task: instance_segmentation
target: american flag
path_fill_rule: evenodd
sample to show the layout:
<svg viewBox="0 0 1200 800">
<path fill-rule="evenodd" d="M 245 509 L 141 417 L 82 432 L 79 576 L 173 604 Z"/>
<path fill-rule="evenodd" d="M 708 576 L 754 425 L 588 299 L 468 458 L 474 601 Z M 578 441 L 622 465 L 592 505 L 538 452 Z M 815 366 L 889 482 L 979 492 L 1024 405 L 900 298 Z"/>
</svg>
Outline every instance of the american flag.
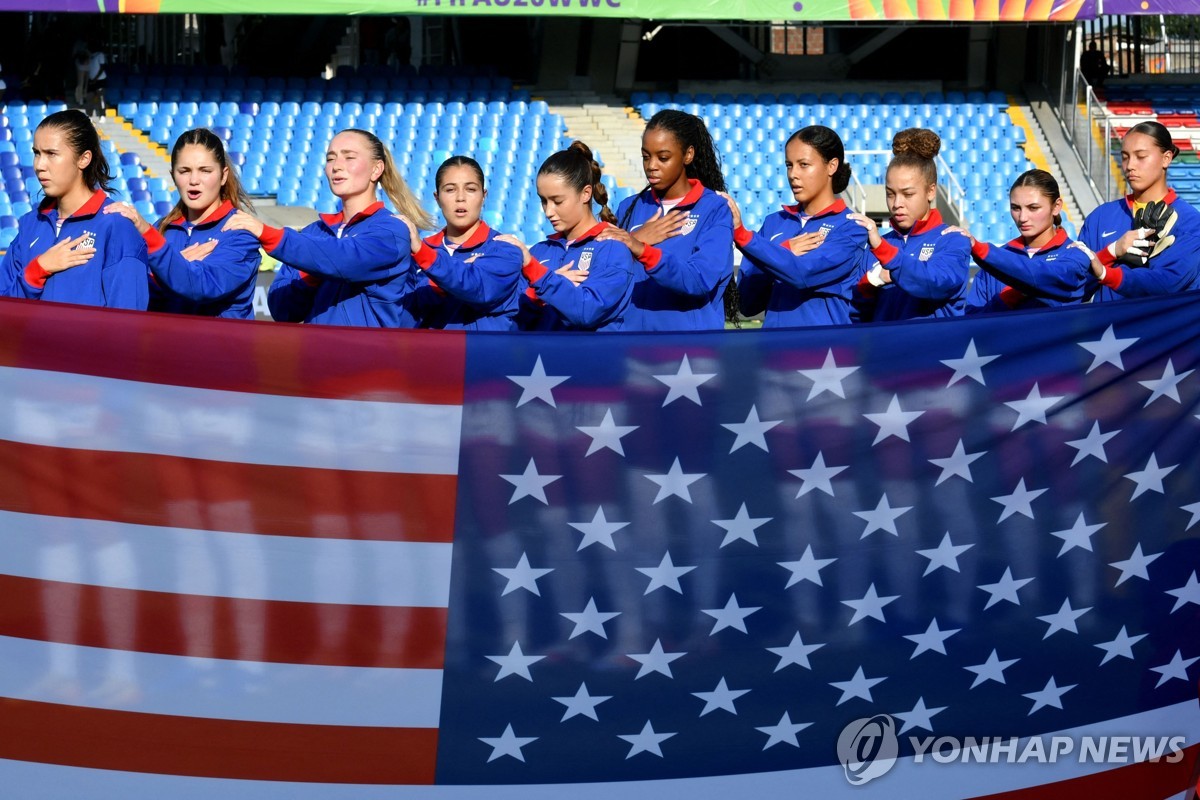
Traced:
<svg viewBox="0 0 1200 800">
<path fill-rule="evenodd" d="M 1200 327 L 1190 296 L 972 319 L 763 333 L 486 335 L 332 329 L 188 319 L 7 301 L 0 304 L 0 720 L 0 779 L 20 797 L 341 798 L 623 796 L 1167 797 L 1193 784 L 1200 725 L 1195 686 L 1200 675 Z M 916 764 L 910 738 L 1083 736 L 1183 736 L 1185 758 L 1151 763 Z M 889 713 L 901 737 L 898 765 L 867 787 L 848 783 L 835 744 L 849 722 Z"/>
</svg>

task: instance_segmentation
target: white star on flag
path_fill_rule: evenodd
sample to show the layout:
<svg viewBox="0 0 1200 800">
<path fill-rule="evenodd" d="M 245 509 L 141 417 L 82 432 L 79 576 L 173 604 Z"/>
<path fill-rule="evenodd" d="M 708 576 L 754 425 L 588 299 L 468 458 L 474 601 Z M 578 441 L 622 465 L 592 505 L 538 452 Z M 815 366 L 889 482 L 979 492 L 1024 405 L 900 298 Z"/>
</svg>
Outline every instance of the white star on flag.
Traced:
<svg viewBox="0 0 1200 800">
<path fill-rule="evenodd" d="M 1083 512 L 1081 512 L 1071 529 L 1051 532 L 1049 535 L 1062 539 L 1063 543 L 1057 557 L 1061 557 L 1073 548 L 1079 548 L 1091 552 L 1092 550 L 1091 537 L 1108 523 L 1099 523 L 1092 525 L 1086 524 Z"/>
<path fill-rule="evenodd" d="M 539 354 L 530 376 L 505 376 L 523 389 L 516 405 L 517 408 L 538 398 L 552 407 L 557 407 L 552 394 L 553 388 L 569 379 L 570 376 L 551 376 L 546 374 Z"/>
<path fill-rule="evenodd" d="M 1059 610 L 1053 614 L 1036 617 L 1041 621 L 1048 623 L 1048 628 L 1043 637 L 1043 641 L 1061 629 L 1073 633 L 1078 633 L 1076 622 L 1079 618 L 1091 610 L 1091 606 L 1078 609 L 1073 609 L 1068 598 L 1063 601 Z"/>
<path fill-rule="evenodd" d="M 522 474 L 518 475 L 500 475 L 500 477 L 514 486 L 514 492 L 509 502 L 510 506 L 524 497 L 532 497 L 548 505 L 545 488 L 549 484 L 560 479 L 562 475 L 542 475 L 538 473 L 534 459 L 531 458 Z"/>
<path fill-rule="evenodd" d="M 961 629 L 951 629 L 941 630 L 938 625 L 936 617 L 931 622 L 926 631 L 920 634 L 905 635 L 904 638 L 908 639 L 917 645 L 909 660 L 914 659 L 923 652 L 930 651 L 946 655 L 945 641 L 952 636 L 961 631 Z"/>
<path fill-rule="evenodd" d="M 913 507 L 891 507 L 885 492 L 874 510 L 858 511 L 851 513 L 865 520 L 867 524 L 859 539 L 865 538 L 871 533 L 877 530 L 885 531 L 895 536 L 899 536 L 896 524 L 898 517 L 910 510 Z"/>
<path fill-rule="evenodd" d="M 646 595 L 659 588 L 668 588 L 678 593 L 683 594 L 679 579 L 683 575 L 694 570 L 696 566 L 674 566 L 669 551 L 667 551 L 657 567 L 639 568 L 634 568 L 651 579 L 644 593 Z"/>
<path fill-rule="evenodd" d="M 527 656 L 522 652 L 519 642 L 515 642 L 507 655 L 493 656 L 484 656 L 489 660 L 493 661 L 501 667 L 493 682 L 497 682 L 510 675 L 516 675 L 532 682 L 529 666 L 545 658 L 545 656 Z"/>
<path fill-rule="evenodd" d="M 1155 688 L 1161 687 L 1167 680 L 1178 679 L 1190 683 L 1187 671 L 1190 666 L 1200 660 L 1200 657 L 1194 657 L 1186 660 L 1182 658 L 1181 650 L 1177 650 L 1169 663 L 1156 667 L 1150 667 L 1151 671 L 1159 673 L 1160 677 Z"/>
<path fill-rule="evenodd" d="M 973 689 L 986 681 L 991 680 L 1006 685 L 1004 670 L 1016 663 L 1021 659 L 1001 660 L 997 658 L 997 652 L 994 648 L 984 664 L 964 667 L 969 671 L 974 672 L 976 677 L 970 688 Z"/>
<path fill-rule="evenodd" d="M 836 558 L 824 559 L 816 559 L 813 555 L 811 545 L 807 545 L 799 561 L 783 562 L 776 562 L 792 573 L 785 588 L 789 588 L 797 583 L 807 580 L 819 586 L 823 586 L 820 574 L 820 570 L 836 561 Z"/>
<path fill-rule="evenodd" d="M 788 712 L 785 711 L 778 724 L 771 726 L 758 727 L 755 729 L 768 735 L 768 739 L 762 750 L 765 750 L 778 743 L 787 743 L 798 748 L 799 746 L 796 734 L 813 724 L 811 723 L 792 723 Z"/>
<path fill-rule="evenodd" d="M 1078 451 L 1070 466 L 1074 466 L 1087 457 L 1092 456 L 1105 463 L 1109 463 L 1104 446 L 1108 441 L 1120 433 L 1120 429 L 1105 433 L 1101 433 L 1099 422 L 1093 422 L 1093 426 L 1085 438 L 1066 442 L 1066 444 Z"/>
<path fill-rule="evenodd" d="M 875 413 L 866 413 L 862 415 L 880 428 L 872 444 L 877 444 L 892 436 L 899 438 L 905 441 L 911 441 L 907 427 L 910 424 L 923 414 L 923 411 L 914 411 L 906 412 L 902 410 L 897 395 L 893 395 L 886 411 Z"/>
<path fill-rule="evenodd" d="M 502 597 L 518 589 L 525 589 L 540 597 L 540 593 L 536 581 L 540 578 L 552 572 L 552 568 L 536 569 L 531 567 L 526 554 L 523 551 L 515 568 L 493 568 L 493 570 L 508 580 L 502 593 Z"/>
<path fill-rule="evenodd" d="M 675 653 L 665 653 L 661 644 L 661 640 L 657 639 L 648 653 L 640 654 L 627 654 L 628 657 L 641 665 L 635 679 L 636 680 L 655 671 L 673 680 L 673 675 L 670 667 L 670 663 L 687 654 L 683 652 Z"/>
<path fill-rule="evenodd" d="M 729 452 L 733 453 L 744 445 L 753 444 L 765 452 L 769 452 L 765 437 L 765 432 L 780 424 L 783 420 L 760 421 L 756 407 L 752 405 L 745 422 L 721 424 L 723 427 L 736 434 L 735 439 Z"/>
<path fill-rule="evenodd" d="M 963 378 L 970 378 L 982 385 L 986 385 L 982 372 L 982 368 L 1000 356 L 980 356 L 977 352 L 974 339 L 971 339 L 962 358 L 941 360 L 941 363 L 955 371 L 949 380 L 947 386 L 951 386 Z"/>
<path fill-rule="evenodd" d="M 1026 488 L 1024 478 L 1021 478 L 1012 494 L 989 498 L 1005 507 L 1000 515 L 998 522 L 1002 522 L 1014 514 L 1019 513 L 1029 518 L 1034 519 L 1031 503 L 1035 499 L 1046 492 L 1046 489 L 1030 490 Z"/>
<path fill-rule="evenodd" d="M 643 476 L 660 486 L 659 490 L 653 502 L 654 505 L 671 496 L 678 496 L 690 504 L 692 501 L 688 487 L 693 483 L 705 477 L 705 473 L 683 473 L 678 456 L 666 474 Z"/>
<path fill-rule="evenodd" d="M 886 622 L 883 609 L 887 605 L 899 598 L 899 596 L 878 596 L 874 584 L 872 582 L 863 598 L 855 600 L 844 600 L 840 602 L 855 610 L 848 624 L 852 625 L 866 618 L 870 617 L 882 622 Z"/>
<path fill-rule="evenodd" d="M 604 623 L 620 615 L 621 612 L 599 612 L 593 597 L 589 601 L 582 612 L 560 612 L 560 615 L 574 623 L 574 627 L 567 639 L 572 639 L 587 632 L 594 633 L 602 638 L 607 639 Z"/>
<path fill-rule="evenodd" d="M 1022 579 L 1014 579 L 1011 572 L 1011 568 L 1006 568 L 1002 577 L 997 583 L 981 585 L 976 587 L 992 595 L 985 606 L 985 610 L 1002 601 L 1007 601 L 1019 606 L 1020 602 L 1018 595 L 1019 590 L 1032 581 L 1034 578 Z"/>
<path fill-rule="evenodd" d="M 1098 643 L 1093 646 L 1105 650 L 1105 655 L 1099 664 L 1103 665 L 1113 658 L 1118 657 L 1133 659 L 1132 646 L 1147 636 L 1147 634 L 1141 634 L 1137 636 L 1129 636 L 1126 630 L 1126 626 L 1122 626 L 1117 636 L 1111 642 Z"/>
<path fill-rule="evenodd" d="M 919 555 L 930 560 L 923 574 L 923 578 L 938 569 L 943 567 L 956 572 L 960 571 L 957 560 L 958 556 L 974 546 L 974 544 L 958 545 L 953 545 L 949 532 L 946 532 L 937 548 L 920 550 L 915 551 Z"/>
<path fill-rule="evenodd" d="M 1065 397 L 1055 396 L 1043 397 L 1040 392 L 1039 386 L 1036 382 L 1025 399 L 1007 402 L 1004 404 L 1016 411 L 1018 415 L 1011 430 L 1014 431 L 1029 422 L 1039 422 L 1046 425 L 1046 412 Z"/>
<path fill-rule="evenodd" d="M 1150 491 L 1164 494 L 1163 479 L 1179 466 L 1159 467 L 1155 456 L 1152 452 L 1146 467 L 1141 471 L 1129 473 L 1122 476 L 1135 482 L 1136 486 L 1131 498 L 1135 499 L 1145 492 Z"/>
<path fill-rule="evenodd" d="M 1194 370 L 1189 370 L 1176 375 L 1173 361 L 1169 359 L 1164 370 L 1162 377 L 1158 379 L 1145 381 L 1138 381 L 1140 385 L 1151 391 L 1151 395 L 1146 401 L 1143 407 L 1147 407 L 1156 400 L 1162 397 L 1167 397 L 1178 403 L 1181 402 L 1178 392 L 1178 385 L 1186 378 L 1191 375 Z"/>
<path fill-rule="evenodd" d="M 1135 548 L 1130 558 L 1123 561 L 1112 562 L 1108 565 L 1120 570 L 1121 574 L 1116 581 L 1115 586 L 1118 586 L 1131 577 L 1138 577 L 1149 581 L 1147 566 L 1161 556 L 1162 552 L 1149 555 L 1143 554 L 1140 542 Z"/>
<path fill-rule="evenodd" d="M 974 483 L 970 469 L 970 464 L 983 456 L 984 452 L 969 454 L 965 452 L 963 441 L 959 439 L 954 451 L 949 457 L 929 459 L 930 462 L 942 470 L 934 486 L 939 485 L 950 478 L 956 476 L 964 478 L 967 482 Z"/>
<path fill-rule="evenodd" d="M 494 749 L 488 759 L 488 763 L 503 756 L 510 756 L 522 762 L 526 761 L 520 748 L 537 740 L 539 737 L 516 737 L 511 724 L 508 724 L 503 734 L 499 737 L 477 737 L 483 742 Z"/>
<path fill-rule="evenodd" d="M 656 733 L 653 728 L 651 722 L 647 721 L 640 733 L 625 735 L 619 735 L 619 737 L 632 745 L 630 750 L 626 757 L 628 759 L 637 754 L 643 752 L 650 753 L 662 757 L 660 743 L 676 735 L 674 732 L 664 733 Z"/>
<path fill-rule="evenodd" d="M 1081 342 L 1077 344 L 1092 354 L 1094 358 L 1085 374 L 1091 372 L 1104 364 L 1111 364 L 1124 371 L 1122 356 L 1123 352 L 1138 341 L 1138 338 L 1116 339 L 1113 326 L 1110 324 L 1100 340 L 1089 342 Z"/>
<path fill-rule="evenodd" d="M 840 705 L 850 699 L 857 698 L 870 702 L 874 702 L 871 693 L 871 688 L 884 681 L 887 677 L 875 678 L 867 678 L 861 666 L 859 666 L 854 675 L 850 680 L 838 682 L 830 682 L 830 685 L 840 690 L 843 693 L 835 705 Z"/>
<path fill-rule="evenodd" d="M 566 524 L 584 534 L 584 535 L 576 550 L 580 551 L 593 544 L 601 544 L 615 551 L 616 547 L 612 538 L 614 533 L 628 526 L 630 522 L 609 522 L 606 518 L 603 507 L 599 506 L 591 522 L 569 522 Z"/>
<path fill-rule="evenodd" d="M 788 472 L 802 481 L 802 485 L 797 493 L 796 499 L 815 489 L 823 492 L 832 497 L 834 494 L 831 479 L 848 468 L 847 466 L 826 466 L 822 453 L 818 452 L 812 466 L 806 469 L 790 470 Z"/>
<path fill-rule="evenodd" d="M 732 628 L 747 634 L 745 619 L 750 615 L 761 609 L 761 607 L 740 607 L 737 602 L 735 594 L 731 594 L 725 606 L 719 609 L 701 609 L 702 613 L 710 616 L 715 619 L 714 627 L 710 633 L 710 636 L 726 628 Z"/>
<path fill-rule="evenodd" d="M 905 722 L 898 732 L 902 734 L 910 729 L 921 728 L 933 732 L 931 718 L 948 707 L 927 708 L 924 701 L 923 697 L 919 697 L 917 702 L 912 711 L 908 712 L 896 712 L 891 715 Z"/>
<path fill-rule="evenodd" d="M 1181 507 L 1181 509 L 1192 515 L 1190 520 L 1185 529 L 1185 531 L 1190 530 L 1200 519 L 1200 502 L 1187 505 Z"/>
<path fill-rule="evenodd" d="M 662 404 L 664 407 L 679 398 L 686 398 L 698 405 L 702 405 L 698 391 L 698 387 L 715 377 L 716 373 L 693 373 L 688 356 L 684 355 L 678 371 L 672 375 L 653 375 L 654 378 L 667 386 L 669 390 Z"/>
<path fill-rule="evenodd" d="M 711 520 L 712 523 L 724 529 L 726 533 L 719 547 L 723 548 L 727 545 L 739 540 L 743 540 L 754 546 L 758 545 L 755 531 L 773 518 L 753 518 L 749 517 L 746 504 L 742 503 L 737 513 L 733 519 L 725 520 Z"/>
<path fill-rule="evenodd" d="M 693 696 L 705 701 L 705 705 L 699 716 L 704 716 L 713 711 L 719 709 L 728 711 L 736 716 L 737 712 L 734 705 L 736 699 L 748 693 L 751 690 L 732 690 L 727 687 L 726 680 L 723 676 L 714 690 L 710 692 L 692 692 Z"/>
<path fill-rule="evenodd" d="M 860 367 L 838 367 L 831 349 L 829 349 L 821 369 L 797 370 L 801 375 L 814 382 L 805 401 L 810 401 L 827 391 L 843 399 L 847 398 L 842 383 L 848 376 L 857 371 Z"/>
<path fill-rule="evenodd" d="M 1061 697 L 1076 686 L 1076 685 L 1057 686 L 1053 675 L 1042 690 L 1035 692 L 1022 694 L 1023 697 L 1033 700 L 1033 706 L 1027 715 L 1031 715 L 1042 708 L 1051 706 L 1062 710 Z"/>
<path fill-rule="evenodd" d="M 787 646 L 766 649 L 781 659 L 773 671 L 777 672 L 789 665 L 795 664 L 806 669 L 812 669 L 808 656 L 813 652 L 825 646 L 824 642 L 807 646 L 803 641 L 798 631 Z"/>
<path fill-rule="evenodd" d="M 1188 604 L 1193 604 L 1200 605 L 1200 581 L 1197 580 L 1197 573 L 1193 571 L 1185 585 L 1177 589 L 1167 590 L 1165 593 L 1177 599 L 1171 611 L 1173 613 Z"/>
<path fill-rule="evenodd" d="M 613 698 L 610 696 L 594 696 L 590 695 L 585 683 L 581 684 L 575 695 L 550 698 L 566 706 L 561 722 L 576 716 L 586 716 L 598 722 L 596 708 L 599 704 Z"/>
<path fill-rule="evenodd" d="M 619 426 L 615 424 L 611 408 L 606 410 L 604 418 L 599 426 L 575 426 L 581 431 L 592 439 L 587 451 L 585 457 L 606 448 L 624 456 L 622 438 L 638 428 L 640 426 Z"/>
</svg>

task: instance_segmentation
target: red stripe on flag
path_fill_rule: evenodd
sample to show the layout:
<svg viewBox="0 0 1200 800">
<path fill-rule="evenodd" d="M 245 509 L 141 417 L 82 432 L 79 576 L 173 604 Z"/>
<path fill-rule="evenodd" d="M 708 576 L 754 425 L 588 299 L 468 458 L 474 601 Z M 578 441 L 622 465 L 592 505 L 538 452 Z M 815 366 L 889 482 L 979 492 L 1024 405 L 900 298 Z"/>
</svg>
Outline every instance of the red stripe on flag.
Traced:
<svg viewBox="0 0 1200 800">
<path fill-rule="evenodd" d="M 1124 800 L 1163 800 L 1190 788 L 1196 761 L 1200 756 L 1200 743 L 1183 749 L 1183 758 L 1173 763 L 1165 760 L 1140 762 L 1063 781 L 1023 789 L 977 797 L 972 800 L 1095 800 L 1099 798 L 1120 798 Z"/>
<path fill-rule="evenodd" d="M 433 784 L 437 743 L 437 729 L 383 728 L 244 722 L 104 710 L 0 698 L 0 758 L 110 770 L 237 779 L 367 784 Z"/>
<path fill-rule="evenodd" d="M 149 525 L 287 536 L 421 542 L 451 542 L 454 528 L 456 476 L 380 473 L 232 463 L 169 456 L 70 449 L 0 441 L 0 509 L 49 516 L 63 516 Z M 323 527 L 314 531 L 314 520 Z"/>
<path fill-rule="evenodd" d="M 138 591 L 0 575 L 0 635 L 66 644 L 192 657 L 318 665 L 392 668 L 442 669 L 444 660 L 447 609 L 349 605 L 325 605 L 280 601 L 265 601 Z M 239 641 L 237 621 L 248 619 L 265 621 L 261 640 Z M 113 619 L 136 621 L 131 625 L 110 625 Z M 126 630 L 118 642 L 113 640 L 115 630 Z"/>
<path fill-rule="evenodd" d="M 461 332 L 380 330 L 365 338 L 358 329 L 323 326 L 270 325 L 239 320 L 206 320 L 201 332 L 191 317 L 59 305 L 51 315 L 41 303 L 0 299 L 0 365 L 180 386 L 303 397 L 357 399 L 450 405 L 462 405 L 466 338 Z M 105 335 L 73 337 L 71 347 L 60 347 L 63 330 L 103 330 Z"/>
</svg>

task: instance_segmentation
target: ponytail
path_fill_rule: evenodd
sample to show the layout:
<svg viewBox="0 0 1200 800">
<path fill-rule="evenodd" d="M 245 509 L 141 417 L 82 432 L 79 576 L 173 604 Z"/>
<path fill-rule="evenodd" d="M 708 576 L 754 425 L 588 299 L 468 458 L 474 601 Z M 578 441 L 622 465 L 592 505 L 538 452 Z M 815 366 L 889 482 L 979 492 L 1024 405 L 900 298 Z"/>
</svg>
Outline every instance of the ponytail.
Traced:
<svg viewBox="0 0 1200 800">
<path fill-rule="evenodd" d="M 194 145 L 203 147 L 212 154 L 218 165 L 226 174 L 226 179 L 221 188 L 219 197 L 222 202 L 229 201 L 236 210 L 253 212 L 253 206 L 243 187 L 236 166 L 229 162 L 223 142 L 213 131 L 203 128 L 197 128 L 185 132 L 179 136 L 172 148 L 171 155 L 171 169 L 173 174 L 179 156 L 185 146 Z M 185 217 L 186 208 L 181 197 L 171 211 L 160 220 L 157 227 L 160 232 L 164 232 L 168 226 Z"/>
<path fill-rule="evenodd" d="M 384 170 L 379 181 L 379 185 L 390 200 L 397 212 L 409 218 L 418 229 L 431 230 L 437 226 L 432 216 L 423 208 L 401 175 L 387 146 L 373 133 L 361 129 L 351 128 L 341 132 L 360 134 L 367 140 L 371 147 L 373 157 L 384 163 Z"/>
<path fill-rule="evenodd" d="M 553 175 L 561 177 L 568 186 L 579 192 L 590 186 L 592 190 L 592 197 L 600 207 L 599 220 L 616 226 L 617 220 L 615 215 L 608 206 L 608 192 L 602 181 L 602 171 L 591 150 L 584 142 L 576 140 L 565 150 L 557 152 L 548 157 L 539 170 L 539 175 Z"/>
</svg>

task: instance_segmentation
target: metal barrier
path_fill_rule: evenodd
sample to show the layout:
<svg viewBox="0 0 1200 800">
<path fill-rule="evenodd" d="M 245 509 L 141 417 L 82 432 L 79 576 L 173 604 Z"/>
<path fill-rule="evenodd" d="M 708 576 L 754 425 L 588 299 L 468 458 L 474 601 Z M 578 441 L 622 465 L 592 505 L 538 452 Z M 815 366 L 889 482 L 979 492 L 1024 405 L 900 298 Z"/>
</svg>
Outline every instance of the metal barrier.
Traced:
<svg viewBox="0 0 1200 800">
<path fill-rule="evenodd" d="M 1105 108 L 1083 76 L 1067 59 L 1069 49 L 1064 49 L 1063 69 L 1056 107 L 1057 116 L 1064 133 L 1082 167 L 1092 189 L 1101 204 L 1117 197 L 1122 189 L 1118 181 L 1119 171 L 1111 153 L 1112 124 L 1106 113 Z"/>
</svg>

